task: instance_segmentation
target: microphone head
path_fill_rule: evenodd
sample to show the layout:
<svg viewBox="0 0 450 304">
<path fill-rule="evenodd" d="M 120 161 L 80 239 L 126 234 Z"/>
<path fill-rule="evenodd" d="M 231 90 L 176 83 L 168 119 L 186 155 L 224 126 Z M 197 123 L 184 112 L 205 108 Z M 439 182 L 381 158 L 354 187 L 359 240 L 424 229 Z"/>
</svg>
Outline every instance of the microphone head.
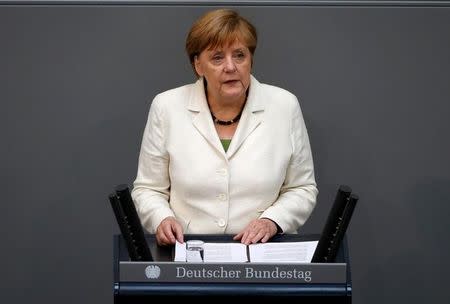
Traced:
<svg viewBox="0 0 450 304">
<path fill-rule="evenodd" d="M 338 189 L 339 192 L 343 192 L 346 196 L 350 195 L 350 194 L 352 191 L 351 187 L 350 187 L 346 185 L 340 185 Z"/>
<path fill-rule="evenodd" d="M 355 201 L 355 202 L 359 200 L 359 196 L 356 194 L 352 193 L 349 198 L 350 201 Z"/>
<path fill-rule="evenodd" d="M 129 192 L 129 188 L 127 184 L 120 184 L 115 187 L 115 191 L 119 196 L 125 192 Z"/>
</svg>

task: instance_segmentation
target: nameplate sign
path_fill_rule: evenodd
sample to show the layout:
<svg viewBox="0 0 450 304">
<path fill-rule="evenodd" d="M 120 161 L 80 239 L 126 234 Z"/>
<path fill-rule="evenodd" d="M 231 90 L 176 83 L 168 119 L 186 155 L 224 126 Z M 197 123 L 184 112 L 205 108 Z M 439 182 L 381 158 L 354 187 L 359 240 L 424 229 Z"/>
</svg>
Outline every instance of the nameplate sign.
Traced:
<svg viewBox="0 0 450 304">
<path fill-rule="evenodd" d="M 226 283 L 272 283 L 319 284 L 333 283 L 332 284 L 346 283 L 346 263 L 330 263 L 280 264 L 234 263 L 197 263 L 175 262 L 137 262 L 121 261 L 119 266 L 120 282 L 178 282 L 193 283 L 197 282 Z"/>
</svg>

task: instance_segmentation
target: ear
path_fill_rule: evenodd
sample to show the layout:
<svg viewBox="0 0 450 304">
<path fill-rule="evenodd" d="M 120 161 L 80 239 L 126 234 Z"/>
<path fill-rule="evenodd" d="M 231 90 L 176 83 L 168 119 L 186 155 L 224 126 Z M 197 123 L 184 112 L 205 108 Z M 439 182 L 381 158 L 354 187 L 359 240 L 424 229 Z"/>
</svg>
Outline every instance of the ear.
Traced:
<svg viewBox="0 0 450 304">
<path fill-rule="evenodd" d="M 195 56 L 194 59 L 194 66 L 197 73 L 201 78 L 203 75 L 203 70 L 201 66 L 201 64 L 198 58 L 198 56 Z"/>
</svg>

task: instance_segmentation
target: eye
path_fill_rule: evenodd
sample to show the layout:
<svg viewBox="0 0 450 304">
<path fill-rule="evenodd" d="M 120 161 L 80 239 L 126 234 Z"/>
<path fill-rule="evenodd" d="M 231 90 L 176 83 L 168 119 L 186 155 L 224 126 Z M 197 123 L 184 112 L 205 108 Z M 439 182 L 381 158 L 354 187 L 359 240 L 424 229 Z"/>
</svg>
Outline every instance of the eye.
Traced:
<svg viewBox="0 0 450 304">
<path fill-rule="evenodd" d="M 221 64 L 223 61 L 223 57 L 224 59 L 223 55 L 219 54 L 216 54 L 212 56 L 211 59 L 214 65 L 215 64 Z"/>
<path fill-rule="evenodd" d="M 243 62 L 245 60 L 246 56 L 246 55 L 243 51 L 239 51 L 233 54 L 233 59 L 234 57 L 235 61 L 239 62 Z"/>
</svg>

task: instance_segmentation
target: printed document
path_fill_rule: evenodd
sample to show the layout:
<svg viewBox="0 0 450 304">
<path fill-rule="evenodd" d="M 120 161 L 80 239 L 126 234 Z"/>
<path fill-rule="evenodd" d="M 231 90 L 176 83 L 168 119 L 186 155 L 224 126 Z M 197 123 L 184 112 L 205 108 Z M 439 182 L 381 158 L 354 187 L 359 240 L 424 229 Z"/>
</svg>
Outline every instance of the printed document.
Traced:
<svg viewBox="0 0 450 304">
<path fill-rule="evenodd" d="M 290 242 L 268 243 L 261 243 L 249 245 L 249 253 L 251 261 L 256 263 L 275 262 L 298 263 L 310 263 L 314 254 L 318 241 L 309 241 L 307 242 Z"/>
<path fill-rule="evenodd" d="M 204 243 L 203 250 L 203 260 L 198 252 L 195 257 L 189 256 L 189 260 L 186 256 L 192 253 L 187 252 L 185 243 L 182 244 L 177 242 L 175 246 L 175 256 L 174 261 L 185 262 L 186 260 L 196 262 L 202 261 L 212 263 L 230 262 L 237 263 L 245 262 L 262 263 L 275 263 L 279 262 L 288 263 L 310 263 L 318 243 L 318 241 L 307 241 L 303 242 L 284 242 L 260 243 L 247 245 L 239 243 Z"/>
<path fill-rule="evenodd" d="M 237 263 L 244 262 L 248 262 L 247 251 L 247 247 L 245 244 L 237 243 L 204 243 L 204 262 L 233 262 Z"/>
</svg>

